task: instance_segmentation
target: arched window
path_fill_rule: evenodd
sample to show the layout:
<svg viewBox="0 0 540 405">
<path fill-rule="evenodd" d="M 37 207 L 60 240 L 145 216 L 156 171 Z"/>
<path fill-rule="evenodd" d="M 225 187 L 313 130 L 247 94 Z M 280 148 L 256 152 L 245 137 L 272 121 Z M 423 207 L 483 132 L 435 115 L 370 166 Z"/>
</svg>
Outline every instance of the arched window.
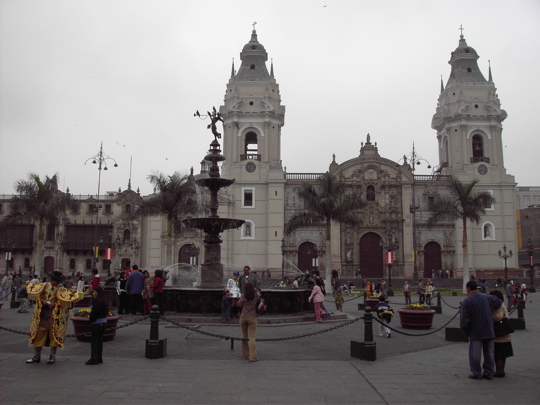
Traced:
<svg viewBox="0 0 540 405">
<path fill-rule="evenodd" d="M 484 157 L 483 137 L 477 134 L 472 137 L 472 146 L 473 158 L 479 158 Z"/>
<path fill-rule="evenodd" d="M 130 204 L 126 204 L 125 209 L 125 213 L 130 214 L 132 209 L 131 205 Z"/>
<path fill-rule="evenodd" d="M 125 229 L 123 233 L 123 243 L 129 243 L 131 238 L 131 233 L 129 229 Z"/>
<path fill-rule="evenodd" d="M 375 188 L 371 185 L 366 188 L 366 200 L 369 201 L 375 201 Z"/>
<path fill-rule="evenodd" d="M 90 270 L 92 267 L 92 259 L 86 259 L 86 270 Z"/>
<path fill-rule="evenodd" d="M 250 132 L 246 134 L 245 141 L 245 154 L 248 155 L 257 155 L 258 153 L 258 145 L 257 136 L 254 132 Z"/>
<path fill-rule="evenodd" d="M 445 137 L 443 143 L 442 158 L 443 156 L 443 163 L 448 163 L 448 139 L 449 138 Z"/>
<path fill-rule="evenodd" d="M 71 270 L 75 270 L 76 262 L 75 258 L 70 258 L 69 265 L 69 269 Z"/>
</svg>

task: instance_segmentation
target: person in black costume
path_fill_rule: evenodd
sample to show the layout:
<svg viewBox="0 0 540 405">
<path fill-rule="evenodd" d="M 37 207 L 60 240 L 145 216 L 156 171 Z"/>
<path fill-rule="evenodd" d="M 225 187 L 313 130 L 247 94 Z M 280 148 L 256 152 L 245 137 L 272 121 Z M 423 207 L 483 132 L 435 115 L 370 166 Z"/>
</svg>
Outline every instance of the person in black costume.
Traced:
<svg viewBox="0 0 540 405">
<path fill-rule="evenodd" d="M 105 292 L 102 286 L 97 286 L 92 291 L 92 296 L 93 298 L 90 316 L 90 321 L 92 329 L 91 332 L 91 357 L 86 363 L 86 365 L 95 365 L 103 363 L 102 355 L 103 347 L 103 337 L 107 322 L 108 308 L 109 310 Z"/>
</svg>

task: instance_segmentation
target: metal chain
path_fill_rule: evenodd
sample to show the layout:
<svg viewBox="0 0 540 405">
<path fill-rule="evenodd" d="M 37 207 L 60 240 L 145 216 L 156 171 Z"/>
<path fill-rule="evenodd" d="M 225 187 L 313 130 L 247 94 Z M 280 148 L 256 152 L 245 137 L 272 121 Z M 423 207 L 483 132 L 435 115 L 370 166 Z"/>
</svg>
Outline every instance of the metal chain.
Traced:
<svg viewBox="0 0 540 405">
<path fill-rule="evenodd" d="M 120 329 L 137 324 L 149 318 L 149 315 L 143 317 L 127 323 L 118 326 L 106 328 L 104 332 L 117 330 Z M 86 332 L 82 333 L 74 334 L 68 334 L 64 336 L 66 337 L 87 337 L 91 335 L 91 332 Z"/>
<path fill-rule="evenodd" d="M 2 327 L 0 325 L 0 330 L 2 330 L 13 333 L 25 335 L 30 335 L 30 333 L 28 332 L 18 331 L 18 330 Z"/>
<path fill-rule="evenodd" d="M 461 311 L 457 311 L 455 315 L 445 324 L 439 328 L 435 330 L 426 333 L 418 334 L 412 334 L 401 331 L 391 327 L 388 325 L 383 323 L 378 319 L 374 317 L 372 319 L 379 323 L 383 325 L 394 332 L 408 336 L 425 336 L 433 334 L 439 331 L 445 327 L 453 321 L 460 312 Z"/>
<path fill-rule="evenodd" d="M 455 307 L 447 303 L 442 297 L 441 295 L 441 300 L 449 307 L 453 309 L 458 309 L 461 307 Z"/>
<path fill-rule="evenodd" d="M 364 318 L 362 317 L 360 318 L 356 318 L 350 321 L 325 329 L 320 331 L 299 335 L 281 338 L 276 338 L 256 339 L 257 342 L 265 342 L 282 341 L 298 339 L 312 336 L 332 331 L 343 327 L 348 326 Z M 228 336 L 216 334 L 200 330 L 184 325 L 183 325 L 178 322 L 168 318 L 161 316 L 164 321 L 169 322 L 175 325 L 193 332 L 216 338 L 228 340 L 249 341 L 249 339 L 245 338 L 239 338 Z"/>
</svg>

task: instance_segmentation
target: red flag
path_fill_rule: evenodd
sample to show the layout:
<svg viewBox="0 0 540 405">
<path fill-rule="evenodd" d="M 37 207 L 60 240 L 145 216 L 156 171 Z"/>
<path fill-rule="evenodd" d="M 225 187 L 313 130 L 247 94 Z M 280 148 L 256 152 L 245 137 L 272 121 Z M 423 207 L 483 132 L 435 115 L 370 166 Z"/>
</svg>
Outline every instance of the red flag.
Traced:
<svg viewBox="0 0 540 405">
<path fill-rule="evenodd" d="M 394 263 L 395 255 L 395 253 L 393 252 L 387 252 L 386 255 L 386 263 L 389 264 L 389 263 L 392 264 Z"/>
<path fill-rule="evenodd" d="M 106 248 L 105 251 L 105 260 L 112 260 L 113 258 L 113 249 L 111 248 Z"/>
</svg>

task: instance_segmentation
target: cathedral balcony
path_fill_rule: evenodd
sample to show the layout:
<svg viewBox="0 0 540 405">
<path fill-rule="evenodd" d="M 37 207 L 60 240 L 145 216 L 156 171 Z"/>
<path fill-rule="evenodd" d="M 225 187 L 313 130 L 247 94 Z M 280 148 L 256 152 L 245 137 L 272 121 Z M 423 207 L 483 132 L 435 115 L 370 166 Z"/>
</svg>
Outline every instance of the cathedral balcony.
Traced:
<svg viewBox="0 0 540 405">
<path fill-rule="evenodd" d="M 261 155 L 259 154 L 241 154 L 240 156 L 240 160 L 243 161 L 248 160 L 252 160 L 261 161 Z"/>
<path fill-rule="evenodd" d="M 470 160 L 471 163 L 479 163 L 481 162 L 490 163 L 490 158 L 486 157 L 471 157 Z"/>
</svg>

